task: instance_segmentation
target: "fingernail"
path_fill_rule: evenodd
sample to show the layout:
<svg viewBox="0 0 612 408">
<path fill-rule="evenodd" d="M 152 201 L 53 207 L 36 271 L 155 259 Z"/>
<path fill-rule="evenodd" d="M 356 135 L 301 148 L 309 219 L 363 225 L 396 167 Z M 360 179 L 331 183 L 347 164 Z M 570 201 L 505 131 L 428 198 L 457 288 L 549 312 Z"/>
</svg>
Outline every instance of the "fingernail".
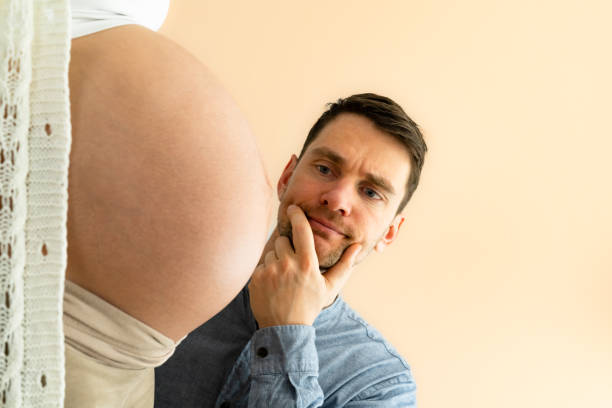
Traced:
<svg viewBox="0 0 612 408">
<path fill-rule="evenodd" d="M 362 249 L 362 246 L 359 246 L 355 251 L 352 257 L 353 262 L 355 261 L 357 256 L 358 256 Z"/>
</svg>

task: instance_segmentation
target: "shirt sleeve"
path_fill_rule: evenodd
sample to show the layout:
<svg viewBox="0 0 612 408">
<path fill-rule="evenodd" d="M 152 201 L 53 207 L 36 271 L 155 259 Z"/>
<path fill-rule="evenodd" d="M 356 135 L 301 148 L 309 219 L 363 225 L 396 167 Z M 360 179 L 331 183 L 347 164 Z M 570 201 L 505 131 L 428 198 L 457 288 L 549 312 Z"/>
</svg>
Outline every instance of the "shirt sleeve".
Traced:
<svg viewBox="0 0 612 408">
<path fill-rule="evenodd" d="M 279 407 L 312 408 L 319 407 L 323 404 L 324 398 L 323 393 L 318 381 L 319 367 L 318 355 L 315 344 L 315 328 L 307 325 L 286 325 L 269 327 L 257 330 L 251 341 L 251 360 L 250 364 L 251 380 L 248 402 L 248 408 L 275 408 Z"/>
<path fill-rule="evenodd" d="M 402 374 L 380 382 L 369 387 L 360 393 L 343 407 L 348 408 L 358 407 L 361 408 L 416 408 L 416 387 L 411 375 L 406 374 Z"/>
<path fill-rule="evenodd" d="M 311 326 L 299 325 L 269 327 L 257 330 L 251 341 L 250 348 L 250 386 L 248 401 L 248 408 L 312 408 L 321 407 L 324 403 L 324 395 L 318 380 L 319 370 L 318 354 L 315 344 L 315 328 Z M 416 408 L 415 396 L 416 386 L 409 371 L 400 373 L 381 381 L 372 381 L 369 386 L 357 394 L 349 401 L 334 405 L 346 408 Z"/>
</svg>

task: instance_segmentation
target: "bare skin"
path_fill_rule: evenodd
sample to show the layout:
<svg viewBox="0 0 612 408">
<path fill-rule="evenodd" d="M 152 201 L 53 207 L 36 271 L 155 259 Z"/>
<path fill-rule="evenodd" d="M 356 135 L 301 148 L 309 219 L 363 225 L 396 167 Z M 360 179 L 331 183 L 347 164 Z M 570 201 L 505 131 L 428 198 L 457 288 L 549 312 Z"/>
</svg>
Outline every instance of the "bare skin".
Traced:
<svg viewBox="0 0 612 408">
<path fill-rule="evenodd" d="M 312 325 L 321 310 L 332 303 L 350 276 L 355 259 L 362 246 L 353 243 L 343 254 L 340 260 L 323 275 L 320 271 L 312 230 L 304 213 L 298 206 L 292 205 L 287 208 L 287 214 L 291 221 L 293 243 L 285 236 L 277 236 L 274 240 L 274 249 L 267 252 L 262 263 L 256 268 L 249 284 L 251 306 L 260 328 L 282 325 Z"/>
<path fill-rule="evenodd" d="M 367 118 L 351 113 L 343 113 L 326 125 L 307 149 L 298 164 L 297 156 L 293 155 L 280 177 L 277 186 L 277 192 L 280 202 L 277 228 L 268 241 L 249 285 L 250 301 L 254 316 L 260 327 L 300 324 L 311 326 L 322 308 L 330 305 L 350 276 L 353 266 L 363 260 L 372 251 L 381 252 L 396 239 L 404 219 L 403 215 L 397 211 L 405 191 L 405 183 L 410 173 L 410 161 L 408 153 L 399 142 L 379 129 Z"/>
<path fill-rule="evenodd" d="M 200 62 L 173 42 L 154 32 L 130 24 L 72 40 L 69 72 L 72 124 L 72 144 L 69 173 L 68 252 L 66 277 L 176 341 L 220 311 L 246 283 L 262 251 L 272 213 L 271 188 L 254 140 L 244 118 L 230 97 Z"/>
</svg>

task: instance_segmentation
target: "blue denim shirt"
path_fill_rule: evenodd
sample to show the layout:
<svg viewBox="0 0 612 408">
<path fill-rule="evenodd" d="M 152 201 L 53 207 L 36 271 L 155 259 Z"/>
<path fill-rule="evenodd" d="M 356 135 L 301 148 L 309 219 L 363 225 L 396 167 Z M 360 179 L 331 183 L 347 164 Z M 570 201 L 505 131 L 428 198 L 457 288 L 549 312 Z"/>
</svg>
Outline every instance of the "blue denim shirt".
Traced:
<svg viewBox="0 0 612 408">
<path fill-rule="evenodd" d="M 332 305 L 321 312 L 312 326 L 295 325 L 270 327 L 258 329 L 250 308 L 248 291 L 246 287 L 222 312 L 190 334 L 178 347 L 172 358 L 156 370 L 155 408 L 192 408 L 213 407 L 217 408 L 254 407 L 270 408 L 305 407 L 415 407 L 415 386 L 409 366 L 391 345 L 373 327 L 368 324 L 339 297 Z"/>
</svg>

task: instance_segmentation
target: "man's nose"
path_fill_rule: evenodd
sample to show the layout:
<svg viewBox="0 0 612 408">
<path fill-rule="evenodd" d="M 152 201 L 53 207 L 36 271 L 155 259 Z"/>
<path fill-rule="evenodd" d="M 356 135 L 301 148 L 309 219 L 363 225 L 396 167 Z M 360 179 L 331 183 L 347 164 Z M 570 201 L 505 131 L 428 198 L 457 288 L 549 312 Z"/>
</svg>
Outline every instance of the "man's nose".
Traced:
<svg viewBox="0 0 612 408">
<path fill-rule="evenodd" d="M 353 190 L 349 183 L 337 183 L 328 190 L 323 193 L 320 198 L 320 205 L 328 207 L 330 211 L 339 212 L 342 216 L 346 216 L 350 215 L 352 208 Z"/>
</svg>

